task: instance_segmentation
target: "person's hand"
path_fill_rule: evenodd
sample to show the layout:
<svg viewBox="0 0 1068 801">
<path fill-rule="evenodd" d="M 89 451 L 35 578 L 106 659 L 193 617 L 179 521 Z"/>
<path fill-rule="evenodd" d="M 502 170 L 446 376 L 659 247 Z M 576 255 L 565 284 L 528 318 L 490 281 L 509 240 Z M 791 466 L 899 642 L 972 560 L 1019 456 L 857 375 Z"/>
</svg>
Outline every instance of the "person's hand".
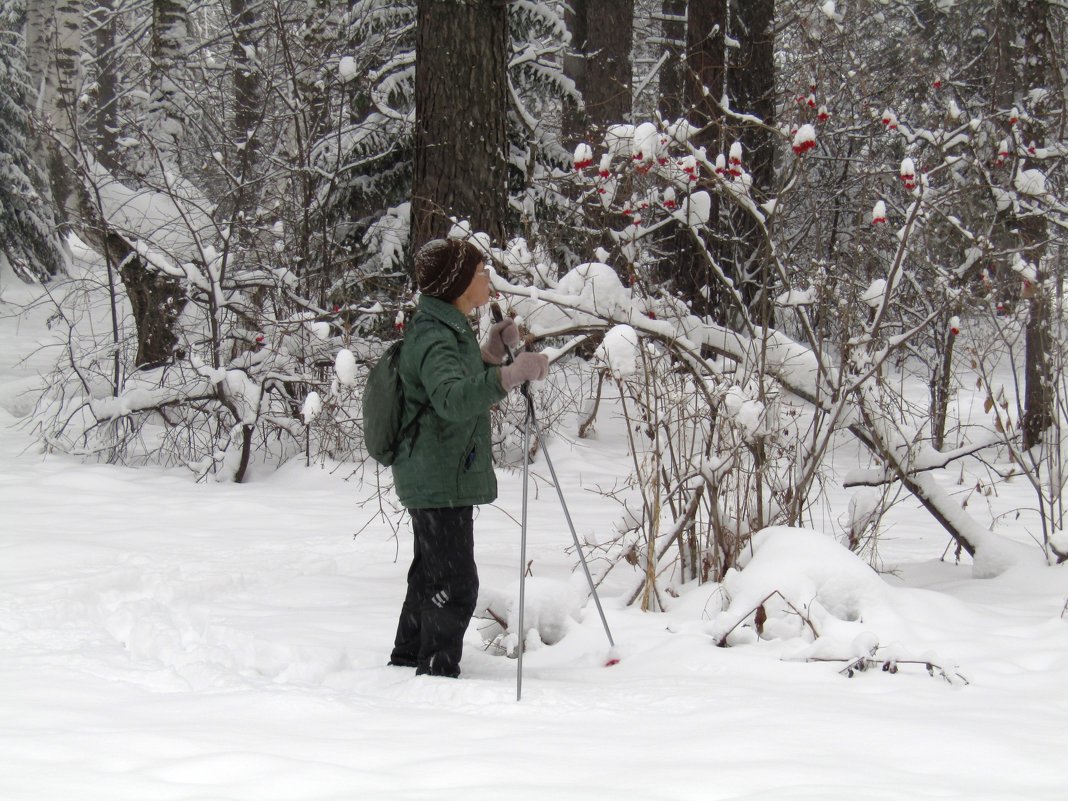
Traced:
<svg viewBox="0 0 1068 801">
<path fill-rule="evenodd" d="M 549 363 L 548 357 L 541 353 L 523 352 L 517 355 L 514 362 L 501 368 L 501 385 L 506 392 L 528 381 L 541 380 L 547 376 Z"/>
<path fill-rule="evenodd" d="M 514 350 L 520 343 L 520 335 L 514 320 L 509 317 L 491 327 L 487 341 L 481 350 L 483 361 L 490 364 L 501 364 L 505 361 L 510 349 Z"/>
</svg>

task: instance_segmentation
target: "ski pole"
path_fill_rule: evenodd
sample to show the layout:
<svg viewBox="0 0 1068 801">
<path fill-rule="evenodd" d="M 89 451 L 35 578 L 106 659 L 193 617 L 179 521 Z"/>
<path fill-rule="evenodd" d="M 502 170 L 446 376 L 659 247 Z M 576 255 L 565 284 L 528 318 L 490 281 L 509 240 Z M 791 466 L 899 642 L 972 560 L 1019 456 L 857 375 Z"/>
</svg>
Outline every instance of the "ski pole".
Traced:
<svg viewBox="0 0 1068 801">
<path fill-rule="evenodd" d="M 527 407 L 524 425 L 524 477 L 522 523 L 520 603 L 519 617 L 520 625 L 520 677 L 517 681 L 521 687 L 521 672 L 523 645 L 523 608 L 526 561 L 527 487 L 529 455 L 529 430 L 532 424 L 539 439 L 556 491 L 597 610 L 611 648 L 616 647 L 589 568 L 563 493 L 562 489 L 535 413 L 533 398 L 529 390 L 529 382 L 525 382 L 521 387 L 521 391 L 525 398 Z M 499 304 L 495 302 L 491 304 L 491 312 L 495 322 L 503 322 L 504 316 Z M 510 347 L 506 346 L 507 355 L 509 363 L 514 362 L 515 355 Z M 517 701 L 520 694 L 517 690 Z"/>
<path fill-rule="evenodd" d="M 523 451 L 524 455 L 523 468 L 521 521 L 521 546 L 518 621 L 519 642 L 518 647 L 516 701 L 520 702 L 522 692 L 523 656 L 525 648 L 524 625 L 525 597 L 525 582 L 527 562 L 528 488 L 529 482 L 529 460 L 525 457 L 529 450 L 530 423 L 532 418 L 532 404 L 526 382 L 521 389 L 527 400 L 527 409 L 523 429 Z M 509 348 L 509 360 L 515 360 Z"/>
</svg>

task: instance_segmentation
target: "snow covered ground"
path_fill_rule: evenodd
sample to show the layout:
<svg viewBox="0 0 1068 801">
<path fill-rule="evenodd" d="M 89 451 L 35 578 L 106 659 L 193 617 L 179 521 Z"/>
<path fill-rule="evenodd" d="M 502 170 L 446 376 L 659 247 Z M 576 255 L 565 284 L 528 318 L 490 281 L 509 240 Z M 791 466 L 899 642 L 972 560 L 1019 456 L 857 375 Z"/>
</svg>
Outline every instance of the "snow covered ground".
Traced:
<svg viewBox="0 0 1068 801">
<path fill-rule="evenodd" d="M 592 604 L 564 626 L 564 638 L 526 653 L 522 702 L 515 703 L 515 661 L 483 651 L 476 625 L 469 630 L 461 680 L 424 678 L 386 664 L 402 593 L 411 541 L 358 505 L 372 491 L 330 470 L 291 463 L 276 472 L 255 471 L 246 485 L 194 484 L 187 472 L 86 464 L 62 456 L 41 457 L 17 422 L 29 407 L 22 393 L 47 362 L 45 311 L 20 321 L 0 302 L 0 723 L 0 798 L 4 801 L 326 801 L 334 799 L 767 799 L 775 801 L 917 799 L 1068 799 L 1068 621 L 1060 616 L 1068 594 L 1068 567 L 1022 566 L 989 580 L 973 580 L 969 566 L 940 561 L 948 539 L 921 511 L 896 509 L 882 556 L 895 573 L 876 575 L 823 535 L 770 531 L 749 566 L 729 586 L 734 604 L 720 615 L 720 597 L 710 586 L 686 588 L 667 613 L 647 614 L 622 606 L 638 575 L 614 571 L 602 596 L 621 662 L 606 668 L 607 641 Z M 529 536 L 531 617 L 544 623 L 583 582 L 565 548 L 571 541 L 543 467 L 537 465 Z M 616 512 L 604 498 L 585 489 L 610 482 L 627 460 L 620 444 L 607 437 L 574 444 L 558 438 L 550 444 L 580 535 L 608 525 Z M 500 471 L 501 498 L 475 521 L 480 572 L 486 592 L 512 597 L 518 574 L 520 476 Z M 756 641 L 736 629 L 731 649 L 713 646 L 736 612 L 771 587 L 818 597 L 824 610 L 819 651 L 778 617 L 781 639 Z M 887 655 L 933 661 L 949 673 L 952 683 L 904 661 L 896 674 L 875 670 L 845 678 L 840 661 L 802 661 L 813 656 L 853 656 L 877 638 Z M 24 290 L 5 281 L 4 298 L 23 299 Z"/>
</svg>

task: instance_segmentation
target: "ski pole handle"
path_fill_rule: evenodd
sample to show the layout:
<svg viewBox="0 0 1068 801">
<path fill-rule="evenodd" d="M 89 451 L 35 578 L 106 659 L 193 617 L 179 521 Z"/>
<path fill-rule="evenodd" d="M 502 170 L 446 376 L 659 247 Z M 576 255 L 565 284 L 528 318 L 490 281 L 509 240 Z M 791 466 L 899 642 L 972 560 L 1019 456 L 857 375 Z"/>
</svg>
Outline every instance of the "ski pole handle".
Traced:
<svg viewBox="0 0 1068 801">
<path fill-rule="evenodd" d="M 500 323 L 504 321 L 504 313 L 497 301 L 493 301 L 490 305 L 491 315 L 494 323 Z M 502 340 L 507 356 L 507 364 L 511 364 L 515 359 L 515 353 L 510 346 Z"/>
<path fill-rule="evenodd" d="M 530 385 L 528 380 L 520 386 L 520 391 L 527 402 L 527 411 L 529 416 L 533 419 L 534 411 L 534 406 L 533 397 L 530 392 Z M 504 314 L 499 304 L 494 300 L 490 305 L 491 316 L 496 324 L 504 321 Z M 515 351 L 502 340 L 507 355 L 506 360 L 507 365 L 514 363 L 516 355 Z"/>
</svg>

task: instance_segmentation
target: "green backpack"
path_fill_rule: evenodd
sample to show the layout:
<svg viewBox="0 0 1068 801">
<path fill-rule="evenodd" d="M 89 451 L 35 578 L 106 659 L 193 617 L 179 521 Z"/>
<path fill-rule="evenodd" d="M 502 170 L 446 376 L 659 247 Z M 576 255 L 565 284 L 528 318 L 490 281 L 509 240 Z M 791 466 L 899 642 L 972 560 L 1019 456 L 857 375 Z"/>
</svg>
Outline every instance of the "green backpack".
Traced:
<svg viewBox="0 0 1068 801">
<path fill-rule="evenodd" d="M 363 431 L 366 450 L 373 459 L 383 466 L 391 466 L 395 461 L 407 430 L 402 428 L 404 405 L 404 394 L 399 372 L 401 353 L 404 339 L 392 343 L 369 372 L 363 392 Z"/>
</svg>

